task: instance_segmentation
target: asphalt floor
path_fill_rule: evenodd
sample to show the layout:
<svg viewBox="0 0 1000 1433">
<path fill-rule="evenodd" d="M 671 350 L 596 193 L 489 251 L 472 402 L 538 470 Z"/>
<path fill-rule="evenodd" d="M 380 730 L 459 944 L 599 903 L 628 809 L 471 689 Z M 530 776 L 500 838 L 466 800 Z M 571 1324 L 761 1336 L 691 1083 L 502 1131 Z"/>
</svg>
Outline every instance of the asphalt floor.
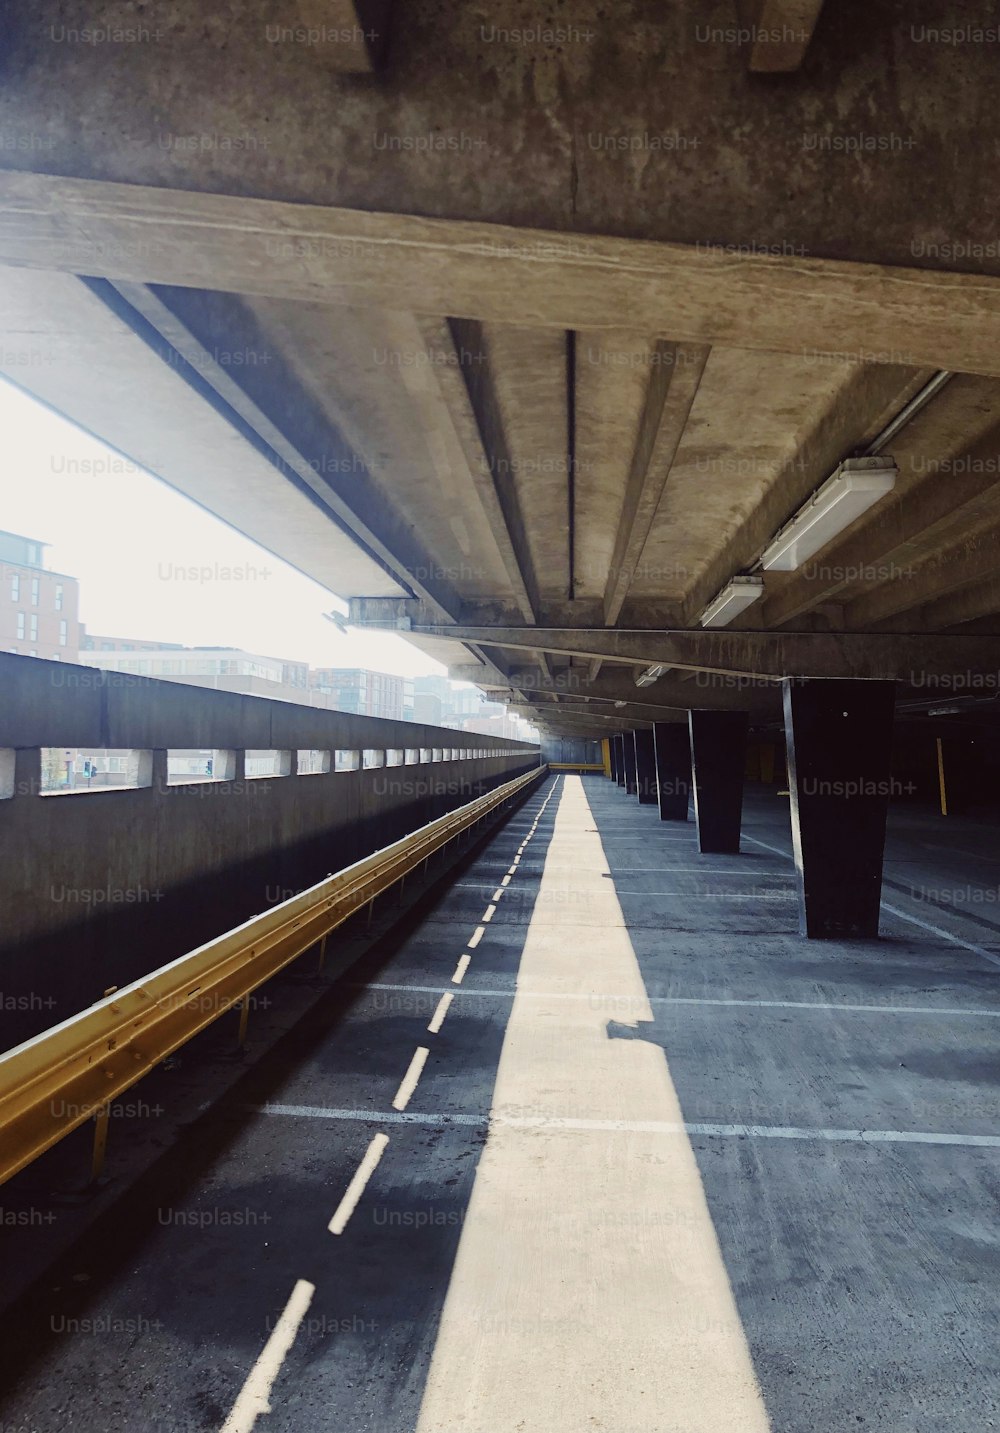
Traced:
<svg viewBox="0 0 1000 1433">
<path fill-rule="evenodd" d="M 748 787 L 739 856 L 699 856 L 693 823 L 669 823 L 600 776 L 552 776 L 431 896 L 390 926 L 360 958 L 130 1169 L 72 1212 L 72 1237 L 54 1245 L 41 1192 L 0 1204 L 0 1247 L 13 1269 L 36 1247 L 54 1250 L 0 1313 L 4 1362 L 0 1432 L 83 1430 L 388 1433 L 799 1433 L 871 1428 L 890 1433 L 974 1433 L 1000 1425 L 1000 829 L 905 806 L 891 813 L 879 941 L 808 941 L 799 936 L 787 803 L 773 788 Z"/>
</svg>

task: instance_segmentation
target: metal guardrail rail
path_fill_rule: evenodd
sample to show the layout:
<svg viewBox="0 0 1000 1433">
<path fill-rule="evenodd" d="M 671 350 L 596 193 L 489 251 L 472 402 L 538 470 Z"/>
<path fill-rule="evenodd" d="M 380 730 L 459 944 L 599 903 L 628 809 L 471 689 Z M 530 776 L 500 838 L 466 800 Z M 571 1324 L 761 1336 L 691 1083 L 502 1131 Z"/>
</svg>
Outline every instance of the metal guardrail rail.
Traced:
<svg viewBox="0 0 1000 1433">
<path fill-rule="evenodd" d="M 544 764 L 427 825 L 99 1001 L 91 1007 L 0 1056 L 0 1184 L 92 1117 L 96 1120 L 93 1170 L 98 1172 L 102 1163 L 110 1103 L 218 1017 L 242 1004 L 241 1039 L 244 1033 L 250 993 L 319 941 L 322 953 L 328 934 L 457 837 L 547 774 Z"/>
</svg>

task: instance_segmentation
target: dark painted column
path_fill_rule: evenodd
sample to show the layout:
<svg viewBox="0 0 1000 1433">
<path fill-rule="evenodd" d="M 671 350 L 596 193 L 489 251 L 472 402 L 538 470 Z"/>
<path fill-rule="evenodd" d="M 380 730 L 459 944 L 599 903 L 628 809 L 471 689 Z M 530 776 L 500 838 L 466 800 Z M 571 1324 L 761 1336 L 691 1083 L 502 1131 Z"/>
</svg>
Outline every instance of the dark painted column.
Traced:
<svg viewBox="0 0 1000 1433">
<path fill-rule="evenodd" d="M 608 744 L 610 760 L 610 778 L 612 782 L 617 782 L 618 778 L 618 761 L 619 745 L 618 738 L 613 734 L 609 739 Z"/>
<path fill-rule="evenodd" d="M 689 713 L 693 782 L 699 849 L 703 853 L 735 853 L 739 851 L 743 787 L 749 720 L 748 713 L 739 711 L 693 710 Z"/>
<path fill-rule="evenodd" d="M 623 741 L 622 745 L 624 774 L 624 787 L 627 795 L 635 795 L 637 791 L 635 748 L 632 731 L 623 734 Z"/>
<path fill-rule="evenodd" d="M 793 845 L 799 878 L 800 932 L 812 938 L 877 938 L 887 811 L 891 785 L 891 748 L 895 690 L 892 681 L 786 679 L 783 686 Z"/>
<path fill-rule="evenodd" d="M 659 811 L 662 820 L 686 821 L 691 787 L 691 755 L 689 730 L 687 725 L 679 723 L 656 722 L 653 728 Z"/>
<path fill-rule="evenodd" d="M 637 778 L 637 795 L 639 804 L 657 804 L 657 794 L 656 770 L 653 733 L 651 729 L 637 729 L 634 733 L 634 743 Z"/>
<path fill-rule="evenodd" d="M 617 779 L 618 785 L 624 789 L 626 782 L 625 757 L 624 752 L 625 742 L 625 738 L 624 734 L 620 733 L 615 738 L 617 753 Z"/>
</svg>

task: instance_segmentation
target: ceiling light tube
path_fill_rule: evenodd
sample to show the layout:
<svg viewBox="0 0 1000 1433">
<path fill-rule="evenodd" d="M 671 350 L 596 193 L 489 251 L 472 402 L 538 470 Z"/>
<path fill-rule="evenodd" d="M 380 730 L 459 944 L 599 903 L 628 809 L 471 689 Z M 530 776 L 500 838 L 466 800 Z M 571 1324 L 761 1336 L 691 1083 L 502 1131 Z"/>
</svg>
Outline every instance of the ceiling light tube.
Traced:
<svg viewBox="0 0 1000 1433">
<path fill-rule="evenodd" d="M 698 620 L 703 627 L 724 627 L 762 596 L 764 586 L 762 578 L 750 576 L 740 576 L 732 579 L 717 595 L 701 614 Z"/>
<path fill-rule="evenodd" d="M 759 563 L 765 570 L 793 571 L 840 534 L 863 513 L 893 490 L 898 470 L 892 457 L 860 457 L 846 460 L 778 533 L 763 553 Z"/>
<path fill-rule="evenodd" d="M 636 686 L 642 688 L 650 686 L 661 677 L 667 669 L 666 665 L 659 664 L 655 664 L 650 666 L 638 674 L 635 679 Z"/>
</svg>

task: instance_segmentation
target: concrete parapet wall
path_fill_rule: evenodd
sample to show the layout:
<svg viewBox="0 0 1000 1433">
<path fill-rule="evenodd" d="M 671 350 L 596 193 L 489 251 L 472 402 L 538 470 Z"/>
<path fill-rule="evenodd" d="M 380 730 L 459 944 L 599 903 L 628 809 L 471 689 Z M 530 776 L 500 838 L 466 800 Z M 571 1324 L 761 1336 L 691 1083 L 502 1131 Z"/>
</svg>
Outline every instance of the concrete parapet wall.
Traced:
<svg viewBox="0 0 1000 1433">
<path fill-rule="evenodd" d="M 90 1004 L 110 986 L 123 985 L 329 874 L 539 764 L 538 749 L 527 744 L 418 724 L 355 716 L 11 655 L 0 655 L 0 794 L 0 864 L 0 1049 L 8 1046 Z M 42 795 L 40 750 L 46 747 L 127 749 L 137 754 L 148 785 Z M 246 750 L 290 751 L 310 750 L 410 753 L 411 763 L 247 780 L 242 757 Z M 213 748 L 236 754 L 232 779 L 167 784 L 167 750 Z M 454 752 L 450 759 L 412 761 L 427 752 Z"/>
</svg>

